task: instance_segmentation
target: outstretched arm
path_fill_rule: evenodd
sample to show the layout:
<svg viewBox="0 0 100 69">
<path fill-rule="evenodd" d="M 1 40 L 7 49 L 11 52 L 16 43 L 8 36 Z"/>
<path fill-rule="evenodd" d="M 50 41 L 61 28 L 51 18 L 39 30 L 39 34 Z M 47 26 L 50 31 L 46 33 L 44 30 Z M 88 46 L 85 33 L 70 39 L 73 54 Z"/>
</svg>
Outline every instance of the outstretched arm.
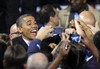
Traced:
<svg viewBox="0 0 100 69">
<path fill-rule="evenodd" d="M 65 48 L 66 46 L 67 41 L 66 43 L 66 41 L 62 41 L 61 44 L 58 45 L 60 45 L 59 52 L 56 58 L 55 59 L 48 68 L 49 69 L 57 69 L 57 68 L 59 65 L 62 59 L 67 55 L 68 55 L 70 48 L 70 47 L 69 45 L 67 49 Z"/>
</svg>

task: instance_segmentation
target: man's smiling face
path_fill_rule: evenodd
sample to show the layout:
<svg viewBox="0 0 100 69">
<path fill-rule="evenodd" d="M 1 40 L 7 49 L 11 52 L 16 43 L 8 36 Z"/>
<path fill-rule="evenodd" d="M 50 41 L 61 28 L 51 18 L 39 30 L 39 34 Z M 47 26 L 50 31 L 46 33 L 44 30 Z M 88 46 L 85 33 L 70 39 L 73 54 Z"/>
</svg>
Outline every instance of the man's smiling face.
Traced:
<svg viewBox="0 0 100 69">
<path fill-rule="evenodd" d="M 25 39 L 30 40 L 34 39 L 37 34 L 38 28 L 38 26 L 36 22 L 34 17 L 32 16 L 28 16 L 22 19 L 24 20 L 21 22 L 23 22 L 21 28 L 20 26 L 20 30 L 22 34 L 22 35 Z"/>
</svg>

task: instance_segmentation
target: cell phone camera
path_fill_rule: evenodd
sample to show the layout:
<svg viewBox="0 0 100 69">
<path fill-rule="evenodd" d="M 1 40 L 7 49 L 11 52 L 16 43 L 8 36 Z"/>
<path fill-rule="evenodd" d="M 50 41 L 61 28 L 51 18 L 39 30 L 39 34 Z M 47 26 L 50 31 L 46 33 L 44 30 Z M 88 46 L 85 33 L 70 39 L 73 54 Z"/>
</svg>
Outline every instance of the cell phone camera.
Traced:
<svg viewBox="0 0 100 69">
<path fill-rule="evenodd" d="M 71 42 L 78 43 L 80 42 L 81 38 L 81 36 L 77 34 L 71 34 L 69 38 L 70 41 L 71 39 Z"/>
</svg>

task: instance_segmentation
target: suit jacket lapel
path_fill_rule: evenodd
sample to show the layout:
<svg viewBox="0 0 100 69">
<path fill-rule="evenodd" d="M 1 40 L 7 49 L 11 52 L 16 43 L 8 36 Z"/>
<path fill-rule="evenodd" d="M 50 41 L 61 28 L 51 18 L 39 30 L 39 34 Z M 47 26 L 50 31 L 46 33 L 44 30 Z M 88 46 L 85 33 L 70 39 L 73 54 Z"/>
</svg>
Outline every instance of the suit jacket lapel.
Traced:
<svg viewBox="0 0 100 69">
<path fill-rule="evenodd" d="M 26 43 L 23 39 L 24 38 L 20 37 L 19 40 L 23 46 L 26 50 L 28 49 L 28 45 Z"/>
</svg>

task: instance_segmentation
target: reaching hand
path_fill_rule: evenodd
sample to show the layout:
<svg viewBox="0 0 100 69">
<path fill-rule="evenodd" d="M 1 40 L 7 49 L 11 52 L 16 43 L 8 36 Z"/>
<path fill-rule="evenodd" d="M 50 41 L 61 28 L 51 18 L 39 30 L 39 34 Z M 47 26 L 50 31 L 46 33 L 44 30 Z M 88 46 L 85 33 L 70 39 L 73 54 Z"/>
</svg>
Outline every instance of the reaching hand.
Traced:
<svg viewBox="0 0 100 69">
<path fill-rule="evenodd" d="M 41 27 L 38 32 L 36 38 L 37 39 L 43 40 L 44 39 L 50 36 L 50 32 L 54 31 L 53 30 L 52 26 L 44 26 L 46 27 Z"/>
<path fill-rule="evenodd" d="M 88 39 L 92 40 L 93 36 L 93 34 L 89 27 L 83 22 L 83 21 L 79 20 L 78 21 L 82 29 L 82 32 L 83 30 L 85 35 Z M 84 36 L 83 35 L 83 37 L 84 37 Z"/>
<path fill-rule="evenodd" d="M 69 39 L 69 35 L 65 33 L 61 33 L 60 35 L 61 41 L 66 40 L 64 39 Z"/>
<path fill-rule="evenodd" d="M 85 34 L 80 24 L 78 23 L 81 23 L 75 20 L 75 26 L 77 34 L 82 35 L 80 36 L 85 36 Z"/>
<path fill-rule="evenodd" d="M 71 47 L 72 46 L 68 45 L 68 41 L 64 40 L 66 41 L 62 41 L 61 44 L 58 45 L 60 45 L 59 50 L 59 54 L 58 55 L 62 57 L 66 56 L 66 54 L 67 56 L 69 52 Z"/>
<path fill-rule="evenodd" d="M 65 31 L 66 34 L 71 34 L 75 33 L 75 29 L 73 28 L 69 28 L 65 29 Z"/>
</svg>

